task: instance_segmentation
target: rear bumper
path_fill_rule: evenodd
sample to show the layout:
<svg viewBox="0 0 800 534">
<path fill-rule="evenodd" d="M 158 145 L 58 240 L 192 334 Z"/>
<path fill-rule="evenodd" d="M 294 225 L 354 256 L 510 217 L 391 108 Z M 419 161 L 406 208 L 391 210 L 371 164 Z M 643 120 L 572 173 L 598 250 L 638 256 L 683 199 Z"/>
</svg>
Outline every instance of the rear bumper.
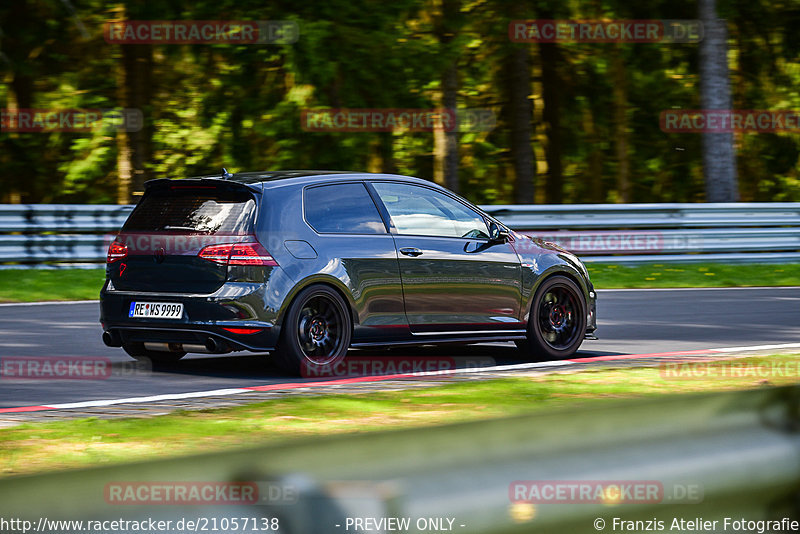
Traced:
<svg viewBox="0 0 800 534">
<path fill-rule="evenodd" d="M 118 341 L 120 346 L 124 343 L 138 342 L 164 344 L 174 346 L 176 350 L 183 350 L 187 352 L 215 353 L 220 354 L 236 351 L 268 352 L 275 350 L 275 343 L 271 341 L 272 337 L 270 331 L 266 330 L 256 334 L 232 334 L 220 328 L 204 327 L 185 327 L 165 328 L 160 324 L 131 326 L 122 324 L 105 324 L 104 329 L 113 339 Z"/>
<path fill-rule="evenodd" d="M 264 308 L 264 284 L 226 284 L 212 295 L 196 295 L 161 293 L 125 292 L 104 287 L 100 296 L 101 321 L 107 340 L 121 344 L 133 342 L 158 343 L 185 345 L 181 350 L 188 352 L 201 352 L 222 353 L 245 350 L 258 352 L 271 351 L 275 349 L 279 332 L 274 323 L 274 314 Z M 182 319 L 164 319 L 132 318 L 127 315 L 133 301 L 183 303 L 184 313 Z M 259 329 L 258 333 L 246 334 L 230 332 L 225 328 L 242 328 Z"/>
</svg>

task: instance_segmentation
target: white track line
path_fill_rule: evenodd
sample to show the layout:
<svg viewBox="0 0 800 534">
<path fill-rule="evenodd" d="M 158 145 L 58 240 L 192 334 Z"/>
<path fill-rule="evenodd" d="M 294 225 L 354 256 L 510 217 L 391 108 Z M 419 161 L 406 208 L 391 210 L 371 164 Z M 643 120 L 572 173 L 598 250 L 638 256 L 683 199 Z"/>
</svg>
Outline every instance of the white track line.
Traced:
<svg viewBox="0 0 800 534">
<path fill-rule="evenodd" d="M 731 352 L 754 351 L 779 350 L 800 348 L 800 343 L 787 343 L 785 344 L 759 345 L 757 346 L 744 346 L 713 349 L 716 352 Z"/>
<path fill-rule="evenodd" d="M 129 404 L 221 396 L 236 395 L 251 392 L 255 389 L 249 388 L 232 388 L 170 394 L 79 402 L 37 405 L 37 409 L 28 412 L 59 409 L 82 408 L 95 408 L 123 404 Z M 575 361 L 554 361 L 505 365 L 412 373 L 399 375 L 350 378 L 330 381 L 330 385 L 340 385 L 344 383 L 379 381 L 398 377 L 411 378 L 431 376 L 469 374 L 485 372 L 506 371 L 560 367 L 574 365 Z M 778 344 L 699 349 L 711 353 L 731 353 L 749 351 L 782 350 L 800 348 L 800 343 Z M 304 387 L 304 383 L 291 382 L 293 383 L 266 385 L 273 386 L 275 390 L 280 390 L 282 385 L 292 389 L 309 387 L 325 386 L 326 382 L 313 382 Z M 0 409 L 0 414 L 6 413 L 23 412 L 25 407 L 14 409 Z M 632 354 L 620 356 L 628 356 L 632 359 L 649 356 L 645 354 Z M 256 388 L 261 386 L 252 386 Z"/>
<path fill-rule="evenodd" d="M 167 394 L 141 397 L 137 397 L 117 399 L 55 404 L 47 404 L 48 408 L 57 409 L 100 407 L 126 403 L 138 403 L 155 402 L 167 400 L 173 400 L 230 395 L 242 393 L 250 391 L 250 390 L 238 388 L 231 388 L 227 389 L 223 389 L 175 394 Z"/>
</svg>

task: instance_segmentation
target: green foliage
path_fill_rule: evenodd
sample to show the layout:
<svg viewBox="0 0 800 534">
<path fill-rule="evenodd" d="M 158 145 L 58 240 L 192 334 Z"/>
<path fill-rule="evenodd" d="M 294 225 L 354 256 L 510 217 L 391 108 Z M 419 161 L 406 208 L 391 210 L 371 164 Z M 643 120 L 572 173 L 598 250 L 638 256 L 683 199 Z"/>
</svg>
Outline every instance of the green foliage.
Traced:
<svg viewBox="0 0 800 534">
<path fill-rule="evenodd" d="M 475 202 L 511 202 L 514 188 L 508 124 L 502 112 L 509 93 L 501 67 L 513 47 L 530 47 L 532 63 L 533 147 L 537 160 L 537 198 L 541 198 L 546 171 L 541 86 L 542 61 L 536 44 L 510 43 L 507 32 L 510 20 L 530 18 L 695 19 L 697 2 L 656 0 L 642 5 L 616 0 L 521 3 L 503 0 L 461 1 L 459 16 L 439 21 L 440 3 L 417 0 L 294 2 L 174 1 L 158 3 L 94 0 L 79 3 L 21 0 L 0 6 L 0 62 L 3 66 L 0 107 L 9 108 L 26 101 L 32 108 L 103 109 L 121 106 L 122 47 L 105 42 L 102 24 L 125 13 L 131 20 L 293 20 L 301 30 L 294 45 L 153 45 L 150 95 L 143 109 L 148 147 L 144 167 L 154 177 L 182 177 L 208 173 L 225 166 L 235 171 L 292 168 L 371 170 L 382 160 L 384 168 L 431 179 L 433 175 L 433 134 L 429 132 L 359 133 L 321 133 L 302 130 L 301 111 L 312 108 L 436 108 L 442 68 L 455 58 L 459 73 L 458 107 L 491 109 L 499 119 L 495 130 L 459 134 L 461 192 Z M 704 199 L 701 135 L 667 134 L 658 127 L 661 110 L 699 108 L 698 51 L 696 44 L 560 44 L 556 70 L 560 83 L 561 156 L 565 202 L 615 201 L 620 160 L 615 137 L 614 57 L 623 60 L 632 201 L 640 202 L 699 201 Z M 67 133 L 0 133 L 0 203 L 20 196 L 23 202 L 115 202 L 119 140 L 115 132 Z M 740 109 L 800 109 L 797 24 L 800 9 L 790 1 L 732 0 L 719 3 L 719 14 L 728 20 L 733 106 Z M 742 201 L 800 200 L 800 149 L 796 133 L 736 135 Z M 453 39 L 442 45 L 435 32 L 444 24 Z"/>
</svg>

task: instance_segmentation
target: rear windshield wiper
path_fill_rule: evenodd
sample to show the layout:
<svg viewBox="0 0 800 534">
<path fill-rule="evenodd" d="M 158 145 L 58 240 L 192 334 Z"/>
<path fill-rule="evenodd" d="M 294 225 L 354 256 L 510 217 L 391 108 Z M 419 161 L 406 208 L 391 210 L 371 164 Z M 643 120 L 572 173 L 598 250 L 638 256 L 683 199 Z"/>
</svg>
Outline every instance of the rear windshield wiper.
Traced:
<svg viewBox="0 0 800 534">
<path fill-rule="evenodd" d="M 167 225 L 163 227 L 163 230 L 180 230 L 192 232 L 209 234 L 212 233 L 212 230 L 204 229 L 199 229 L 194 227 L 182 226 L 175 226 Z"/>
</svg>

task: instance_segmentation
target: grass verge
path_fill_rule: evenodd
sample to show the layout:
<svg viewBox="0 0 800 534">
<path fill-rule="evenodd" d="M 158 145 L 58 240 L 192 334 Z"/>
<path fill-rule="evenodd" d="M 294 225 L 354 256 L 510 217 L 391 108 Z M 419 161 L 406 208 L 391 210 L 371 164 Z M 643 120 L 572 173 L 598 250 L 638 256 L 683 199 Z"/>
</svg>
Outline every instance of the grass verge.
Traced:
<svg viewBox="0 0 800 534">
<path fill-rule="evenodd" d="M 728 265 L 724 264 L 651 264 L 632 266 L 587 263 L 594 286 L 599 289 L 628 288 L 695 287 L 800 286 L 800 264 Z M 105 276 L 103 269 L 22 270 L 7 269 L 0 271 L 0 302 L 23 302 L 97 299 Z"/>
<path fill-rule="evenodd" d="M 94 300 L 99 298 L 99 293 L 105 278 L 105 269 L 100 269 L 1 269 L 0 274 L 0 302 L 24 302 L 74 300 Z"/>
<path fill-rule="evenodd" d="M 800 354 L 745 358 L 709 363 L 714 369 L 743 370 L 765 369 L 772 375 L 777 363 L 786 376 L 763 376 L 750 372 L 729 373 L 685 378 L 667 377 L 661 368 L 598 369 L 567 373 L 538 374 L 497 380 L 456 382 L 448 385 L 394 392 L 375 392 L 359 395 L 338 394 L 310 397 L 289 397 L 232 408 L 181 412 L 150 418 L 64 420 L 60 422 L 27 424 L 0 430 L 0 476 L 186 454 L 293 439 L 299 437 L 427 426 L 550 410 L 557 407 L 579 407 L 615 399 L 740 389 L 797 383 Z"/>
<path fill-rule="evenodd" d="M 624 288 L 665 288 L 688 287 L 715 287 L 800 286 L 800 264 L 721 264 L 717 263 L 697 264 L 649 264 L 632 266 L 586 263 L 595 287 L 599 289 Z"/>
</svg>

